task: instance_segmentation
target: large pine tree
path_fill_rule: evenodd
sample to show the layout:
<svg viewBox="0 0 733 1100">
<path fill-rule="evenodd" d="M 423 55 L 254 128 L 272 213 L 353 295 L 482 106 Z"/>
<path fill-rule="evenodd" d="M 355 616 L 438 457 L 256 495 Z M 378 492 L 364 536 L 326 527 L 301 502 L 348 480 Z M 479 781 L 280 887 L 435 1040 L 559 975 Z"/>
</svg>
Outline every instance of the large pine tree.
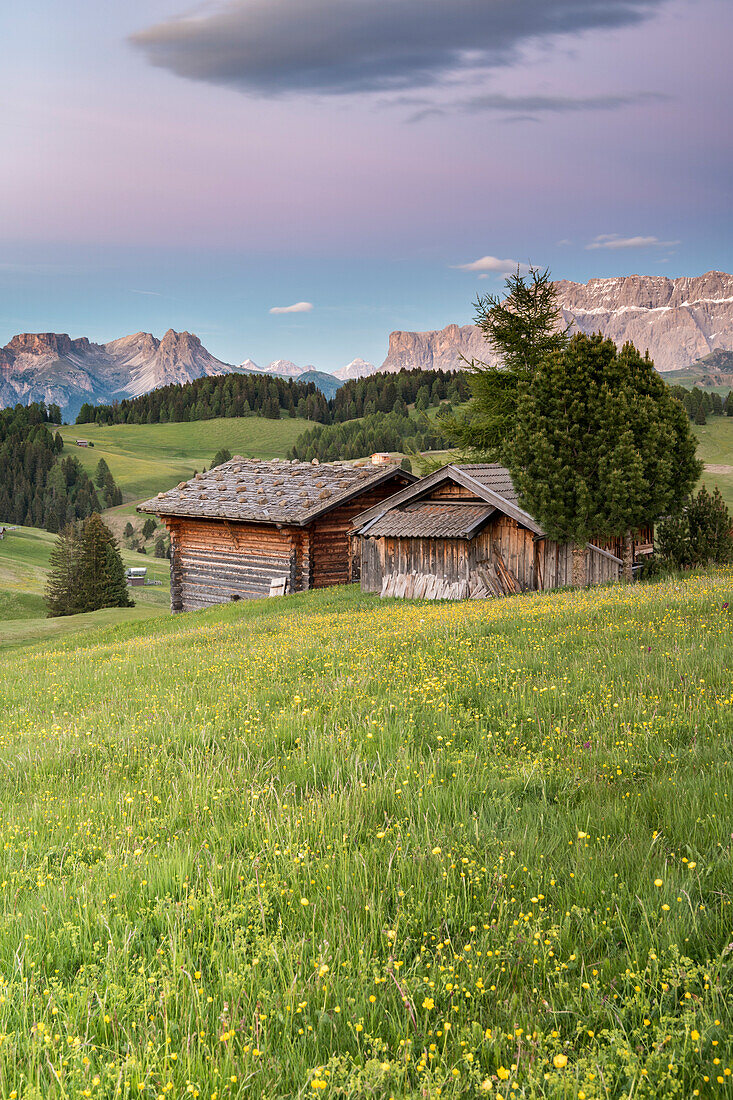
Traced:
<svg viewBox="0 0 733 1100">
<path fill-rule="evenodd" d="M 653 521 L 680 506 L 699 476 L 701 465 L 695 458 L 695 445 L 683 407 L 672 397 L 648 358 L 643 357 L 629 344 L 619 353 L 611 340 L 577 334 L 565 350 L 546 357 L 535 370 L 531 383 L 521 389 L 516 412 L 515 436 L 506 449 L 508 465 L 523 506 L 540 521 L 549 537 L 563 543 L 573 543 L 573 584 L 582 584 L 585 572 L 585 544 L 593 536 L 626 538 L 625 571 L 628 578 L 631 570 L 631 534 L 633 529 Z"/>
</svg>

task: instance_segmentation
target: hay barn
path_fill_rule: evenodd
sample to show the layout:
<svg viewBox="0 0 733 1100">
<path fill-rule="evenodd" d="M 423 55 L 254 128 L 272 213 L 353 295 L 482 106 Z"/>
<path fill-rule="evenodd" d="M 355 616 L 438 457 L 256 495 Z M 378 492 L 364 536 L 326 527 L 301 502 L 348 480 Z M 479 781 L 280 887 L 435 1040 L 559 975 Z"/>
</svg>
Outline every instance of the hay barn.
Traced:
<svg viewBox="0 0 733 1100">
<path fill-rule="evenodd" d="M 549 540 L 538 523 L 520 507 L 508 470 L 496 464 L 448 465 L 356 517 L 354 528 L 360 559 L 361 588 L 381 595 L 455 599 L 478 598 L 559 587 L 572 584 L 572 547 Z M 586 545 L 585 584 L 597 584 L 619 579 L 622 562 L 620 541 L 597 540 Z M 647 530 L 640 532 L 634 548 L 636 556 L 650 549 L 652 533 Z"/>
<path fill-rule="evenodd" d="M 165 523 L 171 538 L 171 607 L 174 612 L 191 610 L 225 602 L 346 583 L 358 578 L 358 562 L 352 561 L 350 531 L 354 517 L 412 483 L 416 477 L 394 465 L 380 468 L 281 461 L 254 461 L 237 457 L 138 506 L 138 511 L 155 514 Z"/>
</svg>

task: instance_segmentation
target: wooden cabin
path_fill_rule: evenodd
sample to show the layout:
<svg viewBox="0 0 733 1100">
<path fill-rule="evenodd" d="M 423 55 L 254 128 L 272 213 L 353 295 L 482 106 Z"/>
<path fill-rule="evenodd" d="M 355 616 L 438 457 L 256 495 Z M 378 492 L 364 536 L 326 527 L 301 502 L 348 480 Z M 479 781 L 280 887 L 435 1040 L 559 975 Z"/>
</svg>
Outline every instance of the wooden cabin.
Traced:
<svg viewBox="0 0 733 1100">
<path fill-rule="evenodd" d="M 572 547 L 549 540 L 536 520 L 520 507 L 508 470 L 496 464 L 448 465 L 397 493 L 393 497 L 358 516 L 353 526 L 360 561 L 358 569 L 362 590 L 379 594 L 428 598 L 482 598 L 572 584 Z M 619 579 L 622 562 L 620 547 L 595 540 L 586 544 L 585 584 L 597 584 Z M 652 540 L 648 530 L 639 533 L 638 551 Z"/>
<path fill-rule="evenodd" d="M 351 524 L 356 515 L 390 497 L 416 480 L 414 475 L 395 466 L 377 468 L 348 465 L 341 463 L 325 464 L 282 461 L 255 461 L 237 457 L 138 506 L 138 511 L 155 514 L 165 523 L 171 539 L 171 607 L 174 612 L 191 610 L 225 602 L 346 583 L 352 579 L 353 567 L 350 549 Z"/>
</svg>

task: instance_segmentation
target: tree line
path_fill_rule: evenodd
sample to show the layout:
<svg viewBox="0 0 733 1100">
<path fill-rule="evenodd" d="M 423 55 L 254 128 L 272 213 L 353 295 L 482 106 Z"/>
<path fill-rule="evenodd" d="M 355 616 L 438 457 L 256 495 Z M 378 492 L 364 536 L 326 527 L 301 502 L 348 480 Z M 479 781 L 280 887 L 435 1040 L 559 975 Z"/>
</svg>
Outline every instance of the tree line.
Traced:
<svg viewBox="0 0 733 1100">
<path fill-rule="evenodd" d="M 279 419 L 283 409 L 289 416 L 324 422 L 330 419 L 327 399 L 314 383 L 302 383 L 269 375 L 231 373 L 226 375 L 202 378 L 183 384 L 173 384 L 153 390 L 140 396 L 105 405 L 83 404 L 76 419 L 76 424 L 153 424 L 251 416 L 256 415 L 271 419 Z"/>
<path fill-rule="evenodd" d="M 409 416 L 406 412 L 373 413 L 358 420 L 315 427 L 306 431 L 299 436 L 289 454 L 290 459 L 329 461 L 360 458 L 378 451 L 415 452 L 440 449 L 451 445 L 440 418 L 433 424 L 423 412 L 417 416 Z"/>
<path fill-rule="evenodd" d="M 422 411 L 446 400 L 456 403 L 467 400 L 470 394 L 468 379 L 463 372 L 404 370 L 395 374 L 382 373 L 346 382 L 329 401 L 313 382 L 304 383 L 269 375 L 231 374 L 163 387 L 137 397 L 106 405 L 83 404 L 76 420 L 76 424 L 152 424 L 252 416 L 257 415 L 277 420 L 283 414 L 325 424 L 356 419 L 379 412 L 406 412 L 409 404 Z"/>
<path fill-rule="evenodd" d="M 70 523 L 90 516 L 93 512 L 122 503 L 122 495 L 105 461 L 100 459 L 93 479 L 74 456 L 62 456 L 63 440 L 59 432 L 52 429 L 62 421 L 59 406 L 34 403 L 27 406 L 20 405 L 0 411 L 0 522 L 43 528 L 56 533 Z"/>
<path fill-rule="evenodd" d="M 723 415 L 733 416 L 733 390 L 729 391 L 725 398 L 716 392 L 694 387 L 690 389 L 680 385 L 674 385 L 670 387 L 672 394 L 682 403 L 690 419 L 698 425 L 705 425 L 708 415 L 718 416 Z"/>
<path fill-rule="evenodd" d="M 379 412 L 387 413 L 391 412 L 406 413 L 408 405 L 414 404 L 417 411 L 422 411 L 446 401 L 455 404 L 466 402 L 471 395 L 469 376 L 466 371 L 414 370 L 400 370 L 396 373 L 380 373 L 346 382 L 328 404 L 334 422 L 342 422 L 372 415 Z"/>
<path fill-rule="evenodd" d="M 63 441 L 60 433 L 52 431 L 53 426 L 61 422 L 58 406 L 46 408 L 42 403 L 0 410 L 0 522 L 39 527 L 56 532 L 70 521 L 88 516 L 100 506 L 93 482 L 78 461 L 72 455 L 62 459 Z"/>
</svg>

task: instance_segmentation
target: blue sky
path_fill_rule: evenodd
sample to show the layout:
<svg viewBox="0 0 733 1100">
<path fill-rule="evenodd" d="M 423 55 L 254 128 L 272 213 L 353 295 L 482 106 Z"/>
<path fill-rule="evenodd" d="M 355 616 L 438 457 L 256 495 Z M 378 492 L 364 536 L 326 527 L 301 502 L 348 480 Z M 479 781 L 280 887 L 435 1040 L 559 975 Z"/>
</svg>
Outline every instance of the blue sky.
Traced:
<svg viewBox="0 0 733 1100">
<path fill-rule="evenodd" d="M 123 5 L 43 0 L 2 15 L 5 48 L 0 82 L 3 171 L 0 175 L 0 344 L 19 331 L 56 330 L 104 341 L 137 330 L 190 329 L 224 361 L 287 359 L 329 370 L 359 356 L 381 362 L 392 328 L 425 329 L 470 321 L 475 293 L 502 286 L 501 264 L 483 258 L 548 265 L 556 277 L 578 279 L 629 273 L 680 275 L 732 269 L 731 238 L 730 43 L 733 39 L 733 6 L 726 0 L 232 0 L 189 7 L 184 0 L 129 0 Z M 313 305 L 308 312 L 270 313 L 302 301 Z"/>
</svg>

